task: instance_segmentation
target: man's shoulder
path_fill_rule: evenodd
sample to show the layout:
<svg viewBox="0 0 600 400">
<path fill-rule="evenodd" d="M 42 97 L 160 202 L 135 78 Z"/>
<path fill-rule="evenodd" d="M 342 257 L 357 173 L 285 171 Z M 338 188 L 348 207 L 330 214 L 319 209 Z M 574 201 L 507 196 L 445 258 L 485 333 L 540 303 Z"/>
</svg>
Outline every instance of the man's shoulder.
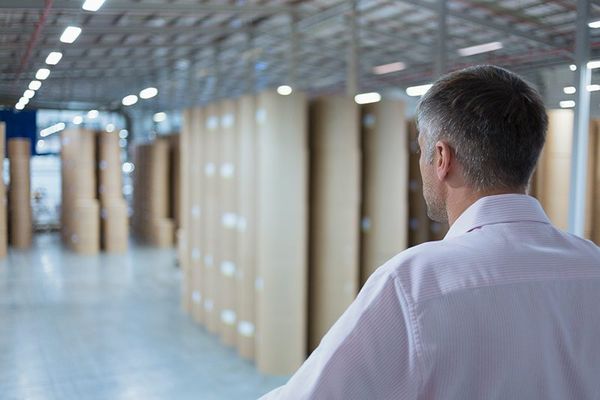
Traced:
<svg viewBox="0 0 600 400">
<path fill-rule="evenodd" d="M 534 281 L 541 279 L 561 279 L 583 274 L 600 275 L 600 249 L 591 242 L 569 236 L 557 238 L 553 237 L 542 243 L 530 243 L 527 239 L 519 242 L 507 237 L 478 234 L 467 234 L 460 237 L 425 243 L 408 249 L 398 254 L 382 266 L 383 272 L 393 276 L 409 301 L 418 303 L 462 290 L 517 282 Z"/>
<path fill-rule="evenodd" d="M 471 254 L 476 250 L 463 243 L 459 245 L 453 240 L 444 240 L 428 242 L 414 246 L 399 253 L 380 267 L 382 275 L 391 275 L 396 279 L 400 287 L 411 301 L 421 301 L 428 297 L 440 294 L 441 284 L 452 279 L 448 267 L 457 265 L 457 260 L 464 260 L 467 254 Z"/>
</svg>

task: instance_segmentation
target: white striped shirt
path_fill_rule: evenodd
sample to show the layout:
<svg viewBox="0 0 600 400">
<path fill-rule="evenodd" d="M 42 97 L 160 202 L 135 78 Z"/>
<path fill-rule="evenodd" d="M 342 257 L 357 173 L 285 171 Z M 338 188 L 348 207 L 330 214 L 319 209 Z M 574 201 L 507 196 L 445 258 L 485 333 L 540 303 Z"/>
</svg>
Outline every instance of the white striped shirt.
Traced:
<svg viewBox="0 0 600 400">
<path fill-rule="evenodd" d="M 452 226 L 444 240 L 414 247 L 399 254 L 378 269 L 367 282 L 356 299 L 330 330 L 316 349 L 287 384 L 266 395 L 262 399 L 528 399 L 600 399 L 600 249 L 592 243 L 561 231 L 552 226 L 537 200 L 529 196 L 512 194 L 482 198 L 466 210 Z"/>
</svg>

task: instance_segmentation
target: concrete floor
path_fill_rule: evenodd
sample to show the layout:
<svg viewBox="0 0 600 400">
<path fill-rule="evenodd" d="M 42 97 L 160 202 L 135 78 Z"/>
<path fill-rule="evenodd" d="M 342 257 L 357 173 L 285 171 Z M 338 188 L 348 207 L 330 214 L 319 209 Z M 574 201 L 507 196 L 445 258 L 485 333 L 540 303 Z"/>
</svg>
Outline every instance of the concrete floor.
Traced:
<svg viewBox="0 0 600 400">
<path fill-rule="evenodd" d="M 120 400 L 249 399 L 253 399 L 286 381 L 284 377 L 265 377 L 258 373 L 252 364 L 239 358 L 233 349 L 225 348 L 180 310 L 180 270 L 174 267 L 174 251 L 135 247 L 126 256 L 78 256 L 62 249 L 57 234 L 37 235 L 33 250 L 22 252 L 11 250 L 8 257 L 0 263 L 0 400 L 98 400 L 103 399 Z"/>
</svg>

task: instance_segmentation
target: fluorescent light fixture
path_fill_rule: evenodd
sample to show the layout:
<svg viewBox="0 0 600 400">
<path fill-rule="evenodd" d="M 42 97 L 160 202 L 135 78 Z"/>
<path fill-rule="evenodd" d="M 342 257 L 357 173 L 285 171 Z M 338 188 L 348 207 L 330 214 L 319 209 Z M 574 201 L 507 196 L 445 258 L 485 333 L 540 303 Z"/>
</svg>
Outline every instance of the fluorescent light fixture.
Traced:
<svg viewBox="0 0 600 400">
<path fill-rule="evenodd" d="M 600 60 L 592 60 L 594 61 L 589 61 L 587 64 L 587 68 L 590 69 L 595 69 L 600 68 Z"/>
<path fill-rule="evenodd" d="M 19 103 L 23 103 L 21 104 L 26 105 L 31 101 L 28 98 L 22 97 L 21 97 L 19 101 Z"/>
<path fill-rule="evenodd" d="M 30 99 L 34 97 L 35 95 L 35 91 L 28 89 L 24 91 L 23 97 L 29 99 Z"/>
<path fill-rule="evenodd" d="M 406 68 L 406 64 L 402 62 L 393 62 L 395 63 L 391 63 L 377 66 L 373 68 L 373 73 L 378 75 L 389 74 L 387 73 L 397 72 L 405 69 Z"/>
<path fill-rule="evenodd" d="M 19 110 L 23 110 L 25 106 L 25 105 L 21 103 L 17 103 L 15 106 L 15 109 Z"/>
<path fill-rule="evenodd" d="M 379 93 L 375 92 L 371 92 L 367 93 L 357 94 L 354 98 L 355 102 L 358 104 L 366 104 L 379 102 L 381 100 L 381 96 Z"/>
<path fill-rule="evenodd" d="M 62 56 L 63 56 L 61 52 L 50 52 L 45 61 L 46 64 L 51 65 L 56 65 L 61 60 Z"/>
<path fill-rule="evenodd" d="M 141 92 L 140 90 L 139 97 L 142 99 L 149 99 L 155 97 L 158 93 L 158 92 L 157 88 L 153 87 L 149 87 L 145 89 L 144 88 Z"/>
<path fill-rule="evenodd" d="M 412 97 L 416 97 L 424 95 L 432 86 L 432 84 L 423 84 L 425 85 L 421 85 L 409 87 L 406 90 L 407 95 Z"/>
<path fill-rule="evenodd" d="M 39 90 L 42 84 L 41 81 L 36 80 L 32 80 L 34 81 L 31 81 L 28 87 L 30 90 L 34 90 L 35 91 Z"/>
<path fill-rule="evenodd" d="M 64 43 L 72 43 L 77 39 L 80 34 L 82 30 L 81 28 L 73 26 L 68 26 L 61 35 L 59 40 Z"/>
<path fill-rule="evenodd" d="M 491 42 L 484 44 L 473 46 L 458 49 L 458 53 L 462 56 L 470 56 L 474 55 L 493 51 L 501 49 L 503 46 L 501 42 Z"/>
<path fill-rule="evenodd" d="M 98 110 L 91 110 L 87 113 L 87 117 L 90 119 L 94 119 L 97 118 L 99 114 Z"/>
<path fill-rule="evenodd" d="M 83 121 L 83 117 L 81 116 L 75 116 L 72 121 L 74 125 L 80 125 Z"/>
<path fill-rule="evenodd" d="M 46 68 L 40 68 L 36 73 L 35 78 L 38 80 L 43 80 L 47 79 L 50 74 L 50 70 Z"/>
<path fill-rule="evenodd" d="M 99 10 L 105 1 L 106 0 L 86 0 L 82 6 L 82 9 L 86 11 L 90 11 L 94 12 Z"/>
<path fill-rule="evenodd" d="M 573 86 L 568 86 L 563 88 L 563 92 L 566 94 L 572 94 L 576 93 L 576 88 Z"/>
<path fill-rule="evenodd" d="M 105 128 L 106 132 L 110 132 L 109 133 L 114 131 L 115 129 L 115 125 L 111 123 L 107 124 Z"/>
<path fill-rule="evenodd" d="M 128 131 L 125 129 L 121 129 L 119 133 L 119 137 L 122 139 L 126 139 L 128 135 Z"/>
<path fill-rule="evenodd" d="M 125 96 L 122 100 L 122 104 L 125 106 L 129 106 L 133 105 L 138 102 L 138 97 L 135 95 L 127 95 L 129 96 Z"/>
<path fill-rule="evenodd" d="M 564 101 L 560 101 L 559 104 L 561 108 L 571 108 L 575 107 L 575 101 L 571 100 L 568 100 Z"/>
<path fill-rule="evenodd" d="M 162 112 L 158 112 L 153 115 L 153 121 L 157 123 L 159 123 L 165 121 L 167 116 L 166 113 Z"/>
<path fill-rule="evenodd" d="M 575 71 L 577 70 L 577 66 L 575 64 L 571 64 L 570 63 L 569 68 L 571 71 Z"/>
<path fill-rule="evenodd" d="M 591 84 L 593 85 L 588 85 L 587 88 L 588 91 L 591 92 L 599 91 L 600 89 L 600 85 L 598 84 Z"/>
<path fill-rule="evenodd" d="M 282 85 L 277 88 L 277 93 L 280 95 L 285 96 L 290 95 L 293 91 L 292 87 L 287 85 Z"/>
<path fill-rule="evenodd" d="M 42 137 L 46 137 L 50 135 L 61 131 L 65 129 L 65 123 L 61 122 L 41 130 L 40 132 L 40 136 Z"/>
<path fill-rule="evenodd" d="M 588 23 L 589 28 L 595 29 L 600 28 L 600 20 L 596 20 L 598 21 L 593 21 Z"/>
</svg>

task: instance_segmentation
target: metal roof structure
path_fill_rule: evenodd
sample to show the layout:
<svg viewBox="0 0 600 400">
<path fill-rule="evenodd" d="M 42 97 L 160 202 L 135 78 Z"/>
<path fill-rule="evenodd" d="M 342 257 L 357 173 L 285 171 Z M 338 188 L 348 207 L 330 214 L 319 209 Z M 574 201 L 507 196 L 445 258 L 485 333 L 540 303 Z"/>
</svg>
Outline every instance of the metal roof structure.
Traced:
<svg viewBox="0 0 600 400">
<path fill-rule="evenodd" d="M 287 83 L 313 94 L 344 92 L 350 80 L 356 79 L 356 91 L 383 90 L 430 82 L 441 70 L 451 70 L 472 64 L 493 63 L 530 76 L 545 68 L 573 63 L 577 14 L 575 0 L 247 0 L 107 0 L 97 12 L 83 11 L 82 0 L 0 0 L 0 104 L 14 106 L 41 67 L 52 71 L 26 107 L 68 109 L 118 109 L 123 97 L 150 86 L 158 88 L 160 94 L 145 104 L 154 110 L 174 109 Z M 461 55 L 460 49 L 493 42 L 502 43 L 497 50 L 474 55 Z M 79 26 L 83 31 L 73 44 L 60 43 L 59 37 L 67 26 Z M 600 57 L 600 29 L 590 29 L 592 57 Z M 376 75 L 374 67 L 390 63 L 403 63 L 404 70 Z M 64 55 L 57 65 L 45 66 L 47 54 L 57 50 Z M 591 2 L 591 15 L 600 17 L 600 3 Z"/>
</svg>

